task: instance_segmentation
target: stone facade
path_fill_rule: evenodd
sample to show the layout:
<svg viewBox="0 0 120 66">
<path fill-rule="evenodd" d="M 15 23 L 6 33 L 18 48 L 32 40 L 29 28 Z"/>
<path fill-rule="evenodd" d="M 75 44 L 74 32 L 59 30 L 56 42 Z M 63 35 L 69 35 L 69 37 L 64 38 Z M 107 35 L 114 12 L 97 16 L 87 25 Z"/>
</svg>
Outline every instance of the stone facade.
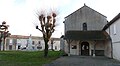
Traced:
<svg viewBox="0 0 120 66">
<path fill-rule="evenodd" d="M 65 24 L 64 22 L 65 26 L 65 32 L 71 30 L 81 30 L 82 32 L 83 28 L 83 24 L 86 23 L 87 25 L 87 30 L 102 30 L 105 25 L 107 24 L 107 20 L 105 16 L 97 12 L 89 7 L 85 5 L 84 6 L 71 14 L 66 17 L 65 18 Z"/>
<path fill-rule="evenodd" d="M 106 16 L 103 15 L 89 7 L 85 5 L 79 9 L 66 17 L 65 18 L 64 24 L 65 26 L 65 52 L 69 55 L 87 55 L 91 56 L 100 55 L 98 56 L 105 55 L 103 56 L 111 57 L 111 49 L 110 38 L 109 35 L 105 30 L 103 34 L 97 34 L 96 32 L 96 35 L 90 34 L 93 36 L 89 37 L 86 36 L 89 36 L 87 32 L 91 32 L 92 34 L 92 32 L 103 31 L 104 26 L 108 23 L 107 22 Z M 97 38 L 95 37 L 99 35 L 105 35 L 103 36 L 107 38 L 108 36 L 109 38 L 109 39 L 103 39 Z M 79 33 L 76 33 L 76 31 L 80 32 L 84 32 L 87 34 L 83 34 L 84 36 L 84 38 L 81 34 L 80 36 Z M 71 34 L 73 33 L 66 33 L 69 32 L 72 31 L 73 31 L 74 35 L 75 33 L 77 34 L 79 35 L 75 38 L 74 36 L 76 36 Z M 88 39 L 90 38 L 92 37 L 92 39 Z M 72 35 L 67 35 L 70 34 Z M 83 38 L 80 38 L 81 37 Z"/>
</svg>

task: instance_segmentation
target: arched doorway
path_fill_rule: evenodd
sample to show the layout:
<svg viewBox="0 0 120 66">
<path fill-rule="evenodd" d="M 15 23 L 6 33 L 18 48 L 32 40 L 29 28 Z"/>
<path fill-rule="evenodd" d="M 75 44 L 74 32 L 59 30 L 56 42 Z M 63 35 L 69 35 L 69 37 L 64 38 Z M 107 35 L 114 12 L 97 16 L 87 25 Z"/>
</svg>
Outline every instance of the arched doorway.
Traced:
<svg viewBox="0 0 120 66">
<path fill-rule="evenodd" d="M 81 45 L 81 55 L 86 56 L 90 55 L 89 54 L 89 43 L 87 42 L 82 42 Z"/>
</svg>

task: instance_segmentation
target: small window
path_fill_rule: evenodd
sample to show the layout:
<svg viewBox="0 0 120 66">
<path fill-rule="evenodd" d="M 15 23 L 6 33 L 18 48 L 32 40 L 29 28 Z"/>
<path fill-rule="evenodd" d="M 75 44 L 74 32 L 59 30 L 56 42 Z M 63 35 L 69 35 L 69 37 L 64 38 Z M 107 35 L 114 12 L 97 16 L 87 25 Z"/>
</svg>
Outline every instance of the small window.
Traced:
<svg viewBox="0 0 120 66">
<path fill-rule="evenodd" d="M 36 47 L 32 46 L 33 49 L 36 49 L 34 48 Z"/>
<path fill-rule="evenodd" d="M 83 23 L 83 31 L 86 31 L 87 29 L 87 23 Z"/>
<path fill-rule="evenodd" d="M 38 46 L 42 47 L 41 46 L 41 42 L 39 41 L 38 41 Z"/>
<path fill-rule="evenodd" d="M 20 47 L 22 46 L 18 45 L 18 49 L 20 49 Z"/>
<path fill-rule="evenodd" d="M 72 49 L 77 49 L 77 46 L 76 45 L 72 45 Z"/>
<path fill-rule="evenodd" d="M 55 50 L 57 50 L 57 46 L 55 46 Z"/>
<path fill-rule="evenodd" d="M 35 43 L 33 40 L 32 42 L 33 46 Z"/>
<path fill-rule="evenodd" d="M 9 50 L 12 50 L 12 45 L 9 45 Z"/>
<path fill-rule="evenodd" d="M 42 46 L 37 46 L 37 49 L 42 49 Z"/>
<path fill-rule="evenodd" d="M 40 40 L 39 42 L 38 40 L 38 44 L 41 44 Z"/>
</svg>

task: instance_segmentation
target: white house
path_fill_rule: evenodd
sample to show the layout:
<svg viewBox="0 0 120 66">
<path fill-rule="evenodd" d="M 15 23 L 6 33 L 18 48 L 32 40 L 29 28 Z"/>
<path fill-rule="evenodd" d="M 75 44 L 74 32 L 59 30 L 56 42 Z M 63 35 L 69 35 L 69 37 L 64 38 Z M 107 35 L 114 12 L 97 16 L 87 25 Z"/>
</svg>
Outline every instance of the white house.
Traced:
<svg viewBox="0 0 120 66">
<path fill-rule="evenodd" d="M 104 28 L 104 30 L 106 30 L 110 29 L 110 32 L 109 30 L 111 38 L 112 42 L 112 44 L 113 48 L 112 46 L 113 54 L 113 58 L 119 60 L 120 62 L 120 13 L 112 19 Z"/>
<path fill-rule="evenodd" d="M 51 39 L 48 44 L 49 48 L 47 49 L 51 50 L 58 51 L 60 50 L 60 38 L 51 38 Z"/>
<path fill-rule="evenodd" d="M 42 37 L 34 36 L 29 36 L 15 35 L 11 35 L 11 36 L 6 38 L 6 42 L 5 46 L 6 44 L 5 50 L 35 50 L 33 51 L 38 50 L 44 50 L 45 45 L 44 42 L 43 38 Z M 55 51 L 59 51 L 60 49 L 60 39 L 58 38 L 51 38 L 54 39 L 53 48 Z M 49 41 L 48 46 L 49 44 L 49 49 L 51 49 L 51 41 Z"/>
</svg>

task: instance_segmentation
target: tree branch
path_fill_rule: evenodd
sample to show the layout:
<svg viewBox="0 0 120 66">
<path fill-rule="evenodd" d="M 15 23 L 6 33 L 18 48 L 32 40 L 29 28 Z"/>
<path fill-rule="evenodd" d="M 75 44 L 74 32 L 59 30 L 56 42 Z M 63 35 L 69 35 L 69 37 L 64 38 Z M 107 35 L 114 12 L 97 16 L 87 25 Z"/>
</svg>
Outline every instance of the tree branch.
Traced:
<svg viewBox="0 0 120 66">
<path fill-rule="evenodd" d="M 56 30 L 54 29 L 52 29 L 51 32 L 52 33 Z"/>
</svg>

